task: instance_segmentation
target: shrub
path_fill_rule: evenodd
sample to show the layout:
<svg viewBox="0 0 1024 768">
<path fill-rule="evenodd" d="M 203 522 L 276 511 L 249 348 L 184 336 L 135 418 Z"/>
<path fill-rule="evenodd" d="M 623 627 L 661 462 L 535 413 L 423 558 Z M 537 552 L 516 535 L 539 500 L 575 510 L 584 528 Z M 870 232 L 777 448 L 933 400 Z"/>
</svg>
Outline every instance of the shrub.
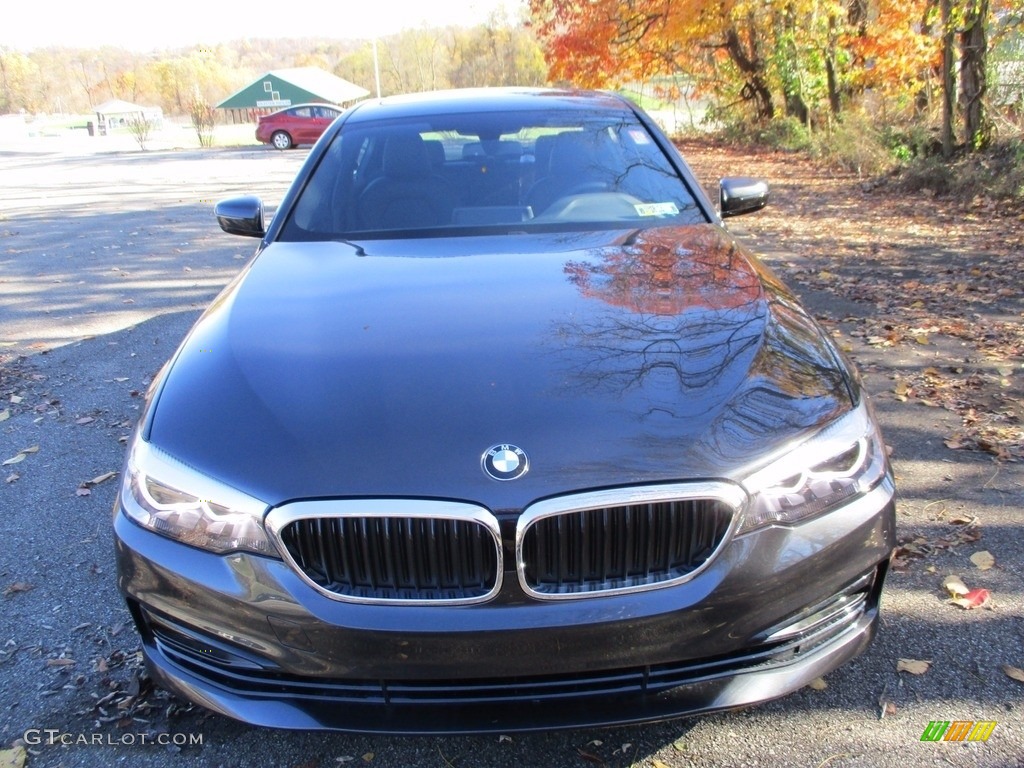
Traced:
<svg viewBox="0 0 1024 768">
<path fill-rule="evenodd" d="M 190 118 L 201 147 L 213 147 L 213 134 L 215 123 L 215 111 L 198 91 L 193 96 L 189 105 Z"/>
<path fill-rule="evenodd" d="M 152 120 L 143 114 L 139 114 L 131 118 L 128 122 L 127 127 L 129 132 L 135 139 L 139 145 L 141 150 L 145 151 L 147 142 L 151 136 L 153 130 L 156 125 L 156 121 Z"/>
<path fill-rule="evenodd" d="M 806 125 L 794 117 L 784 117 L 771 120 L 757 135 L 758 142 L 773 148 L 788 151 L 806 151 L 811 150 L 813 145 L 812 134 Z"/>
<path fill-rule="evenodd" d="M 887 146 L 884 135 L 863 115 L 856 113 L 848 113 L 832 125 L 829 131 L 816 133 L 813 138 L 812 154 L 823 159 L 831 166 L 856 173 L 860 176 L 870 176 L 879 174 L 889 170 L 894 164 L 895 160 L 892 150 Z"/>
</svg>

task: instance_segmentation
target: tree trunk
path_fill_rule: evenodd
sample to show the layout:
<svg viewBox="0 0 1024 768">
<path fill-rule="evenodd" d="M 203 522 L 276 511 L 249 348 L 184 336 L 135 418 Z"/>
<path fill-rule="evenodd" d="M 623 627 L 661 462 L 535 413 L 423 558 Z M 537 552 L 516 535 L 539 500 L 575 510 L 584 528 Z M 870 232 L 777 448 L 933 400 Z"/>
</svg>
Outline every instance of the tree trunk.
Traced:
<svg viewBox="0 0 1024 768">
<path fill-rule="evenodd" d="M 842 104 L 835 64 L 835 59 L 833 51 L 827 51 L 825 56 L 828 96 L 831 112 L 834 117 L 838 117 L 841 111 Z"/>
<path fill-rule="evenodd" d="M 950 19 L 951 11 L 951 0 L 941 0 L 941 20 L 943 32 L 942 47 L 941 81 L 942 85 L 942 121 L 941 134 L 942 154 L 943 158 L 948 159 L 953 155 L 954 84 L 953 65 L 953 32 Z"/>
<path fill-rule="evenodd" d="M 726 39 L 724 47 L 735 64 L 746 77 L 746 82 L 741 92 L 742 98 L 754 101 L 756 117 L 759 121 L 770 120 L 774 117 L 775 111 L 773 99 L 765 77 L 765 66 L 763 61 L 758 57 L 754 45 L 751 54 L 746 51 L 735 28 L 731 27 L 726 33 Z"/>
<path fill-rule="evenodd" d="M 837 68 L 837 57 L 838 42 L 837 19 L 833 16 L 829 17 L 829 31 L 827 48 L 822 52 L 826 70 L 826 81 L 829 104 L 832 116 L 838 117 L 842 108 L 842 95 Z"/>
<path fill-rule="evenodd" d="M 802 97 L 799 93 L 787 93 L 785 96 L 786 116 L 796 118 L 801 124 L 810 126 L 810 113 L 808 108 Z"/>
<path fill-rule="evenodd" d="M 987 88 L 987 40 L 986 25 L 989 9 L 989 0 L 974 0 L 967 10 L 964 29 L 960 33 L 961 66 L 960 71 L 960 96 L 963 115 L 964 141 L 969 151 L 977 151 L 987 146 L 990 138 L 990 131 L 984 107 L 984 100 Z"/>
</svg>

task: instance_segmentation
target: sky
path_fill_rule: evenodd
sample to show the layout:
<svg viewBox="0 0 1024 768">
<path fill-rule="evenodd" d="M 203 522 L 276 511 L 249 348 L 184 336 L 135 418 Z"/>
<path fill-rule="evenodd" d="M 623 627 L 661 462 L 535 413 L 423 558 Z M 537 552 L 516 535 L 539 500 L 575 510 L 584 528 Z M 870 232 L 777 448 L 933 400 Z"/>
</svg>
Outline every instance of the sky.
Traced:
<svg viewBox="0 0 1024 768">
<path fill-rule="evenodd" d="M 25 51 L 44 46 L 94 47 L 112 45 L 142 52 L 243 38 L 278 38 L 303 37 L 364 38 L 387 35 L 404 29 L 454 24 L 469 26 L 485 21 L 492 12 L 502 9 L 515 19 L 526 0 L 337 0 L 329 6 L 285 0 L 245 0 L 236 3 L 217 0 L 175 0 L 157 3 L 150 0 L 94 0 L 90 2 L 66 0 L 58 5 L 42 2 L 6 2 L 0 27 L 0 46 Z"/>
</svg>

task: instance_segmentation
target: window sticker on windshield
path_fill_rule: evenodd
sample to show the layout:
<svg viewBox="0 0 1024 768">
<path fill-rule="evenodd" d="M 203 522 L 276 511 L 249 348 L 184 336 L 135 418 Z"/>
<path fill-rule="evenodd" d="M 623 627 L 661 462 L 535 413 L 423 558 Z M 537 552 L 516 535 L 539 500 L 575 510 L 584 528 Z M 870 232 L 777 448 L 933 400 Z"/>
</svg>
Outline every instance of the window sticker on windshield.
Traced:
<svg viewBox="0 0 1024 768">
<path fill-rule="evenodd" d="M 635 145 L 643 145 L 650 144 L 650 139 L 646 132 L 637 128 L 628 129 L 628 133 Z"/>
<path fill-rule="evenodd" d="M 643 203 L 633 204 L 638 215 L 646 217 L 664 215 L 676 215 L 680 212 L 676 204 L 672 202 L 666 202 L 662 203 Z"/>
</svg>

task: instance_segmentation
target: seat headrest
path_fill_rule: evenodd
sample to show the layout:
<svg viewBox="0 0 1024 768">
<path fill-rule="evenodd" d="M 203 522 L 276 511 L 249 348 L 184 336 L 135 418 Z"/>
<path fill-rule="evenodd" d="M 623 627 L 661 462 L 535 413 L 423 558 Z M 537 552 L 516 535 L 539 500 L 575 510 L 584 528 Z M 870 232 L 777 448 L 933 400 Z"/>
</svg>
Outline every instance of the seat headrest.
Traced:
<svg viewBox="0 0 1024 768">
<path fill-rule="evenodd" d="M 570 175 L 588 171 L 592 172 L 601 166 L 598 143 L 592 134 L 578 131 L 573 131 L 557 135 L 550 151 L 549 169 L 552 174 L 563 175 Z"/>
<path fill-rule="evenodd" d="M 424 176 L 431 173 L 430 161 L 424 141 L 418 133 L 391 135 L 386 141 L 382 161 L 382 170 L 385 176 L 400 178 Z"/>
</svg>

